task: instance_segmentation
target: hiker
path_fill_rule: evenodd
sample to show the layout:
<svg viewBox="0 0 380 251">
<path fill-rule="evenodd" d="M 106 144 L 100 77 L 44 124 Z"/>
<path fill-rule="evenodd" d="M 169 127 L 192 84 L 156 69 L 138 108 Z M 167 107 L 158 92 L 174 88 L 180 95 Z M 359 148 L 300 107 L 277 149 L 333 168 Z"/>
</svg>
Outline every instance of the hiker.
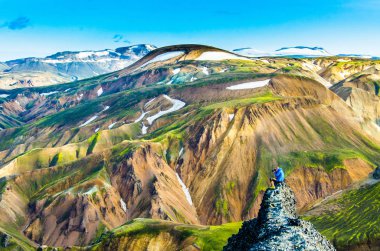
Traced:
<svg viewBox="0 0 380 251">
<path fill-rule="evenodd" d="M 271 171 L 274 173 L 275 178 L 271 178 L 270 180 L 271 184 L 271 188 L 275 188 L 276 187 L 282 183 L 284 182 L 285 178 L 284 172 L 283 172 L 282 168 L 281 168 L 277 166 L 276 168 Z"/>
</svg>

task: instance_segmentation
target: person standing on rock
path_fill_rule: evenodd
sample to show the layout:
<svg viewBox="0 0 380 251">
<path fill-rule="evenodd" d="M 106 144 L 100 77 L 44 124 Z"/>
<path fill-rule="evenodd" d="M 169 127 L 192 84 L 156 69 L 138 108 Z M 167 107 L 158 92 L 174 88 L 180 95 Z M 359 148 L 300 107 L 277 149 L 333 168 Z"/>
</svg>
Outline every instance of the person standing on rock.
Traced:
<svg viewBox="0 0 380 251">
<path fill-rule="evenodd" d="M 274 173 L 275 178 L 271 178 L 270 180 L 271 184 L 271 188 L 274 189 L 285 180 L 285 175 L 282 169 L 283 168 L 277 167 L 271 171 Z"/>
</svg>

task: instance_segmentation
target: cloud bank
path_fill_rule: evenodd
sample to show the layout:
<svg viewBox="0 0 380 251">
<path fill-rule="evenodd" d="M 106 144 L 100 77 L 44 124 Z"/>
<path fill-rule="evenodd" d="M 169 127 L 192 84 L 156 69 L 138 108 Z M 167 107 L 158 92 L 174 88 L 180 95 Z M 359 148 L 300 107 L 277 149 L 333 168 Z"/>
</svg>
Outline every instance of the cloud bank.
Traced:
<svg viewBox="0 0 380 251">
<path fill-rule="evenodd" d="M 26 17 L 19 17 L 11 21 L 3 23 L 0 27 L 2 28 L 6 28 L 12 30 L 21 30 L 27 28 L 29 25 L 30 27 L 30 19 Z"/>
</svg>

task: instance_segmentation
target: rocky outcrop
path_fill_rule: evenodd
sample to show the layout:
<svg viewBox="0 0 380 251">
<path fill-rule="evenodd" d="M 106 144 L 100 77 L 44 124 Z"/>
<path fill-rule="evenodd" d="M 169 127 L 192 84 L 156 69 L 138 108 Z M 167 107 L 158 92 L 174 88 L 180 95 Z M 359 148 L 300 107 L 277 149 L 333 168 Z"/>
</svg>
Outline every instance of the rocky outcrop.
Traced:
<svg viewBox="0 0 380 251">
<path fill-rule="evenodd" d="M 229 240 L 227 245 L 224 247 L 224 251 L 241 250 L 331 250 L 335 250 L 331 243 L 327 240 L 315 229 L 311 223 L 301 220 L 297 217 L 295 207 L 296 203 L 293 192 L 286 184 L 276 186 L 276 189 L 266 189 L 259 213 L 258 218 L 244 222 L 242 227 L 237 234 L 232 236 Z"/>
<path fill-rule="evenodd" d="M 373 178 L 378 179 L 380 179 L 380 167 L 377 167 L 373 173 Z"/>
</svg>

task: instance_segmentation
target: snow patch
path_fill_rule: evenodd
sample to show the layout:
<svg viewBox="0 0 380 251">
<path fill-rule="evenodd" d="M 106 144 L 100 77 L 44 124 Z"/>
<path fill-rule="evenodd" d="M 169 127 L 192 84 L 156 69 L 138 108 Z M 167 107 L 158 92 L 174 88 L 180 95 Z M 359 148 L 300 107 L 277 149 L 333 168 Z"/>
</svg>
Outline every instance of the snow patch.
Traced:
<svg viewBox="0 0 380 251">
<path fill-rule="evenodd" d="M 89 124 L 93 121 L 97 119 L 98 117 L 98 115 L 96 115 L 92 117 L 84 123 L 79 126 L 79 127 L 83 127 Z"/>
<path fill-rule="evenodd" d="M 150 100 L 144 105 L 144 109 L 146 107 L 153 102 L 156 98 L 154 98 Z"/>
<path fill-rule="evenodd" d="M 202 61 L 200 60 L 209 61 L 214 61 L 229 60 L 238 59 L 249 60 L 249 59 L 235 55 L 231 53 L 216 51 L 209 51 L 201 54 L 196 60 Z"/>
<path fill-rule="evenodd" d="M 127 208 L 126 204 L 122 198 L 120 198 L 120 205 L 124 212 L 126 213 L 127 212 Z"/>
<path fill-rule="evenodd" d="M 225 89 L 231 90 L 235 90 L 250 89 L 266 86 L 270 81 L 270 79 L 266 79 L 268 80 L 259 81 L 249 82 L 241 84 L 230 86 Z"/>
<path fill-rule="evenodd" d="M 165 95 L 163 95 L 163 97 L 170 101 L 173 105 L 170 109 L 163 111 L 161 111 L 154 115 L 147 118 L 147 120 L 150 125 L 154 122 L 153 121 L 161 117 L 162 116 L 172 112 L 174 112 L 182 108 L 186 105 L 185 103 L 179 100 L 170 98 L 169 96 Z"/>
<path fill-rule="evenodd" d="M 148 127 L 145 126 L 143 122 L 142 125 L 142 133 L 144 136 L 147 132 Z"/>
<path fill-rule="evenodd" d="M 186 198 L 190 205 L 193 205 L 192 200 L 190 193 L 188 189 L 178 174 L 177 172 L 176 175 L 176 176 L 181 186 Z"/>
<path fill-rule="evenodd" d="M 181 70 L 181 68 L 177 68 L 173 70 L 173 74 L 175 75 L 179 73 Z"/>
<path fill-rule="evenodd" d="M 58 93 L 58 91 L 51 91 L 53 92 L 41 93 L 39 94 L 42 96 L 48 96 Z"/>
<path fill-rule="evenodd" d="M 116 122 L 112 123 L 112 124 L 108 126 L 108 129 L 112 129 L 115 125 L 116 124 L 118 123 Z"/>
<path fill-rule="evenodd" d="M 204 67 L 203 66 L 202 71 L 205 75 L 209 75 L 209 71 L 207 67 Z"/>
<path fill-rule="evenodd" d="M 107 111 L 110 107 L 111 106 L 106 106 L 101 112 Z"/>
<path fill-rule="evenodd" d="M 147 113 L 148 112 L 142 112 L 142 113 L 139 118 L 138 118 L 134 121 L 135 123 L 139 122 L 144 118 Z"/>
<path fill-rule="evenodd" d="M 97 90 L 97 96 L 99 96 L 103 94 L 103 89 L 101 86 L 100 89 Z"/>
<path fill-rule="evenodd" d="M 87 191 L 88 192 L 82 193 L 85 195 L 90 195 L 98 191 L 98 190 L 97 186 L 93 186 L 92 188 Z"/>
<path fill-rule="evenodd" d="M 141 67 L 143 67 L 149 64 L 162 61 L 165 61 L 184 54 L 184 51 L 175 51 L 171 52 L 168 52 L 158 55 L 154 58 L 143 64 Z"/>
<path fill-rule="evenodd" d="M 184 148 L 182 146 L 181 148 L 178 155 L 179 157 L 183 154 L 184 150 Z"/>
<path fill-rule="evenodd" d="M 7 94 L 0 94 L 0 98 L 6 98 L 10 95 Z"/>
<path fill-rule="evenodd" d="M 232 121 L 235 115 L 236 114 L 231 114 L 227 115 L 229 116 L 229 121 Z"/>
<path fill-rule="evenodd" d="M 100 129 L 101 128 L 96 128 L 95 131 L 95 133 L 99 131 Z"/>
</svg>

